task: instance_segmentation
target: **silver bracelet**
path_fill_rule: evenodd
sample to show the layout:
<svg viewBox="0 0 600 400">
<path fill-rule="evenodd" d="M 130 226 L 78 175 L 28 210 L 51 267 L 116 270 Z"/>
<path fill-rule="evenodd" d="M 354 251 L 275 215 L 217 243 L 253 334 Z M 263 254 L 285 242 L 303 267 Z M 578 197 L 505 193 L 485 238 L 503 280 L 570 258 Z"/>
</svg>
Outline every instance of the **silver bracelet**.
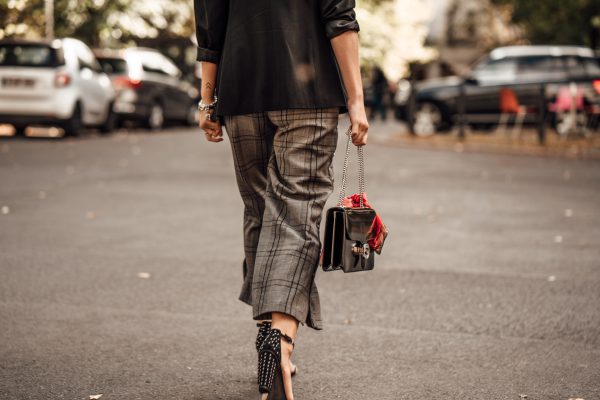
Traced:
<svg viewBox="0 0 600 400">
<path fill-rule="evenodd" d="M 213 102 L 209 104 L 206 104 L 202 102 L 202 98 L 198 104 L 198 110 L 200 111 L 204 111 L 211 110 L 215 108 L 218 100 L 216 95 L 214 95 Z"/>
</svg>

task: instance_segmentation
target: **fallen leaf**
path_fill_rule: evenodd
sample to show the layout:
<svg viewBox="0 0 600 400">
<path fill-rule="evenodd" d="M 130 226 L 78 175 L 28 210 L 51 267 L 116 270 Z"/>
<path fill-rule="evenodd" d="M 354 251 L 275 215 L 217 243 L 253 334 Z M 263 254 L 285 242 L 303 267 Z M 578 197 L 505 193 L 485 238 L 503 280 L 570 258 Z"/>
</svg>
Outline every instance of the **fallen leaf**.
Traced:
<svg viewBox="0 0 600 400">
<path fill-rule="evenodd" d="M 86 218 L 89 219 L 95 219 L 96 217 L 96 216 L 95 212 L 91 211 L 88 211 L 86 214 Z"/>
<path fill-rule="evenodd" d="M 1 212 L 5 215 L 10 213 L 10 208 L 7 206 L 2 206 Z"/>
<path fill-rule="evenodd" d="M 563 241 L 563 237 L 560 235 L 556 235 L 554 239 L 554 242 L 557 243 L 562 243 Z"/>
<path fill-rule="evenodd" d="M 103 394 L 97 394 L 95 395 L 89 395 L 89 400 L 94 400 L 99 399 L 101 398 Z"/>
<path fill-rule="evenodd" d="M 550 276 L 548 276 L 547 280 L 549 281 L 547 282 L 552 282 L 556 281 L 556 276 L 552 275 Z"/>
<path fill-rule="evenodd" d="M 149 279 L 151 277 L 150 273 L 144 272 L 138 272 L 137 275 L 138 278 L 145 279 Z"/>
</svg>

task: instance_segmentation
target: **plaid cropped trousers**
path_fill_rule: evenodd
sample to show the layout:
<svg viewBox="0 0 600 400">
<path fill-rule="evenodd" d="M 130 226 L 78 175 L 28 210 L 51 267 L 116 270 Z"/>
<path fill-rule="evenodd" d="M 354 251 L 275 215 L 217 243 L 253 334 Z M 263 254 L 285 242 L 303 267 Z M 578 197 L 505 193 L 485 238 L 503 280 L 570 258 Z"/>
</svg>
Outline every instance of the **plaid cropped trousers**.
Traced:
<svg viewBox="0 0 600 400">
<path fill-rule="evenodd" d="M 321 247 L 319 231 L 324 206 L 333 189 L 333 158 L 337 143 L 339 107 L 327 108 L 293 109 L 259 112 L 249 114 L 224 116 L 223 122 L 231 144 L 238 187 L 244 206 L 243 238 L 244 242 L 243 282 L 238 299 L 252 306 L 253 319 L 271 319 L 271 312 L 282 312 L 293 316 L 301 323 L 317 330 L 323 330 L 319 296 L 315 282 L 315 275 L 318 267 Z"/>
</svg>

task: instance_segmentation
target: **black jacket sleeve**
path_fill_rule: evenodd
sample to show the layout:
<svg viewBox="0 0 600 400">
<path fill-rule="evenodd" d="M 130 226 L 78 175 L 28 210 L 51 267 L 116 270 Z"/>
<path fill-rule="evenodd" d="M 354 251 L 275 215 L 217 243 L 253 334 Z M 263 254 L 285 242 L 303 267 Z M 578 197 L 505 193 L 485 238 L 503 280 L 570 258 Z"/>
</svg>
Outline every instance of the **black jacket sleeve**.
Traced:
<svg viewBox="0 0 600 400">
<path fill-rule="evenodd" d="M 356 19 L 356 15 L 354 10 L 355 4 L 355 0 L 319 0 L 321 11 L 321 17 L 325 27 L 326 36 L 330 39 L 348 30 L 360 31 L 359 25 Z"/>
<path fill-rule="evenodd" d="M 206 61 L 218 64 L 223 46 L 228 19 L 229 0 L 194 0 L 194 8 L 196 32 L 196 36 L 198 44 L 197 57 L 197 61 Z"/>
</svg>

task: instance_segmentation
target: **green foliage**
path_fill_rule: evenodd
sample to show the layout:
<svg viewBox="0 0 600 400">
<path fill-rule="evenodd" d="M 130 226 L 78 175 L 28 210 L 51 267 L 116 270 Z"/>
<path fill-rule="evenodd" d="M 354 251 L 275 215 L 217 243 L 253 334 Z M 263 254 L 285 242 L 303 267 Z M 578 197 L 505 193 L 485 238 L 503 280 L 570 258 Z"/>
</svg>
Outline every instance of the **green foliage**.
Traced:
<svg viewBox="0 0 600 400">
<path fill-rule="evenodd" d="M 504 4 L 512 6 L 514 22 L 522 25 L 525 29 L 528 39 L 534 44 L 559 44 L 596 45 L 595 38 L 598 34 L 594 21 L 600 18 L 600 1 L 596 0 L 491 0 L 496 4 Z"/>
<path fill-rule="evenodd" d="M 132 0 L 81 0 L 77 1 L 69 0 L 54 0 L 55 36 L 60 37 L 69 36 L 81 39 L 93 46 L 99 45 L 103 36 L 110 36 L 110 32 L 115 28 L 115 22 L 109 17 L 116 12 L 122 12 L 126 10 Z M 21 0 L 12 2 L 12 8 L 10 2 L 2 1 L 0 8 L 0 24 L 5 27 L 9 25 L 25 27 L 26 32 L 21 32 L 18 28 L 15 33 L 11 31 L 5 32 L 5 36 L 24 36 L 20 33 L 32 36 L 44 37 L 45 27 L 44 0 Z"/>
<path fill-rule="evenodd" d="M 187 38 L 193 34 L 195 28 L 192 13 L 192 2 L 187 0 L 153 0 L 152 8 L 145 4 L 145 0 L 54 0 L 55 37 L 75 37 L 94 47 L 104 45 L 116 45 L 140 38 L 156 37 L 167 38 Z M 0 0 L 0 38 L 10 36 L 40 38 L 45 36 L 45 17 L 44 0 Z"/>
</svg>

